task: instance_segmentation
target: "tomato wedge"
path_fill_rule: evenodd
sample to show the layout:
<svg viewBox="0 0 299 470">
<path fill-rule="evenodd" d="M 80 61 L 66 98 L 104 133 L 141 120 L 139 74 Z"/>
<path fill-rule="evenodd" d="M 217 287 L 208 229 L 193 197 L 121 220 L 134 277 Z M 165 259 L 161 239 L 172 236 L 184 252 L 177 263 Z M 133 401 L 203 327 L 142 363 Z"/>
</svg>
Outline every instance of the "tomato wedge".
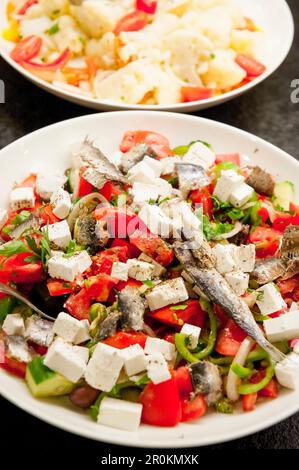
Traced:
<svg viewBox="0 0 299 470">
<path fill-rule="evenodd" d="M 82 197 L 86 195 L 91 194 L 94 190 L 93 185 L 84 179 L 83 174 L 86 170 L 88 168 L 84 166 L 80 168 L 79 180 L 78 191 L 78 197 Z"/>
<path fill-rule="evenodd" d="M 107 181 L 104 185 L 99 191 L 99 193 L 103 195 L 108 201 L 111 201 L 112 198 L 123 193 L 123 192 L 118 185 L 110 181 Z"/>
<path fill-rule="evenodd" d="M 258 396 L 258 394 L 257 393 L 253 393 L 251 394 L 243 395 L 242 398 L 242 403 L 243 411 L 247 412 L 252 411 L 255 409 L 256 404 Z"/>
<path fill-rule="evenodd" d="M 42 44 L 42 40 L 40 37 L 32 35 L 22 40 L 15 46 L 10 55 L 12 59 L 21 64 L 23 61 L 27 61 L 37 56 L 41 48 Z"/>
<path fill-rule="evenodd" d="M 235 60 L 238 65 L 246 71 L 248 77 L 257 77 L 264 73 L 266 71 L 266 67 L 264 65 L 253 58 L 244 54 L 238 54 Z"/>
<path fill-rule="evenodd" d="M 148 336 L 141 332 L 127 332 L 121 331 L 103 341 L 105 344 L 109 345 L 118 349 L 124 349 L 128 347 L 133 345 L 138 344 L 143 348 L 145 347 L 145 344 Z"/>
<path fill-rule="evenodd" d="M 183 366 L 173 371 L 173 377 L 175 378 L 179 391 L 181 397 L 185 399 L 189 398 L 191 393 L 193 390 L 190 373 L 189 372 L 188 367 L 184 366 Z"/>
<path fill-rule="evenodd" d="M 18 361 L 16 359 L 9 357 L 5 354 L 4 362 L 0 362 L 0 367 L 13 375 L 14 375 L 20 378 L 24 379 L 26 374 L 26 363 Z"/>
<path fill-rule="evenodd" d="M 46 204 L 48 205 L 42 206 L 40 207 L 39 214 L 42 220 L 44 225 L 56 223 L 61 221 L 60 220 L 53 212 L 53 206 L 50 204 Z"/>
<path fill-rule="evenodd" d="M 228 320 L 226 326 L 219 332 L 215 348 L 218 353 L 227 356 L 235 356 L 239 349 L 241 343 L 245 338 L 247 336 L 245 332 L 232 320 Z"/>
<path fill-rule="evenodd" d="M 198 101 L 206 99 L 213 97 L 215 93 L 214 89 L 205 88 L 201 87 L 194 87 L 188 86 L 190 87 L 182 87 L 181 89 L 181 93 L 182 101 L 185 102 L 189 102 Z"/>
<path fill-rule="evenodd" d="M 168 139 L 162 135 L 158 133 L 150 131 L 138 130 L 136 131 L 128 131 L 125 133 L 120 145 L 120 150 L 125 153 L 131 149 L 135 145 L 140 143 L 144 143 L 152 148 L 159 158 L 164 158 L 175 154 L 170 148 L 170 145 Z"/>
<path fill-rule="evenodd" d="M 191 400 L 187 400 L 187 399 L 182 400 L 182 417 L 181 421 L 184 422 L 189 421 L 194 419 L 198 419 L 204 415 L 206 411 L 207 407 L 206 403 L 203 396 L 201 395 L 197 395 L 196 397 Z"/>
<path fill-rule="evenodd" d="M 80 289 L 77 284 L 76 282 L 68 282 L 57 279 L 49 279 L 47 282 L 47 287 L 49 291 L 50 296 L 59 296 L 69 294 Z"/>
<path fill-rule="evenodd" d="M 139 10 L 149 14 L 154 14 L 156 11 L 158 4 L 159 3 L 155 0 L 136 0 L 136 6 L 137 10 Z"/>
<path fill-rule="evenodd" d="M 143 405 L 142 416 L 142 422 L 147 424 L 165 427 L 166 426 L 176 426 L 181 421 L 182 415 L 182 410 L 181 401 L 177 385 L 175 379 L 172 377 L 171 379 L 156 385 L 152 383 L 148 384 L 140 395 L 140 401 Z"/>
<path fill-rule="evenodd" d="M 13 255 L 5 260 L 3 260 L 0 272 L 0 278 L 1 282 L 5 282 L 9 281 L 17 283 L 28 283 L 41 282 L 43 277 L 43 269 L 41 261 L 31 262 L 27 262 L 24 260 L 28 257 L 32 256 L 32 253 L 21 253 L 19 254 Z"/>
<path fill-rule="evenodd" d="M 140 230 L 136 230 L 130 237 L 130 242 L 138 248 L 138 249 L 154 259 L 156 261 L 164 266 L 169 265 L 172 261 L 174 257 L 174 253 L 172 249 L 168 246 L 164 240 L 157 235 L 152 234 L 143 232 Z"/>
<path fill-rule="evenodd" d="M 257 258 L 264 258 L 269 257 L 275 255 L 280 245 L 280 241 L 283 235 L 280 232 L 269 227 L 257 227 L 249 236 L 248 242 L 255 244 L 256 248 L 256 254 Z"/>
<path fill-rule="evenodd" d="M 126 31 L 138 31 L 142 29 L 148 24 L 149 20 L 148 16 L 145 12 L 140 10 L 136 10 L 126 15 L 118 21 L 115 27 L 114 32 L 115 35 L 119 35 L 121 32 Z"/>
<path fill-rule="evenodd" d="M 200 189 L 192 190 L 189 195 L 189 199 L 191 200 L 194 205 L 197 204 L 201 204 L 202 206 L 203 214 L 208 216 L 211 220 L 212 219 L 213 213 L 213 203 L 212 196 L 208 188 L 202 188 Z"/>
<path fill-rule="evenodd" d="M 273 229 L 283 233 L 288 226 L 291 225 L 299 225 L 299 215 L 297 214 L 294 216 L 290 214 L 281 212 L 279 212 L 273 222 L 272 227 Z"/>
<path fill-rule="evenodd" d="M 186 308 L 182 309 L 175 310 L 175 306 L 161 308 L 157 310 L 150 312 L 148 315 L 152 318 L 161 322 L 162 323 L 176 327 L 181 327 L 183 323 L 188 323 L 196 326 L 203 327 L 205 322 L 206 314 L 201 308 L 198 300 L 191 299 L 185 302 L 181 302 L 179 305 L 183 307 L 186 306 Z"/>
</svg>

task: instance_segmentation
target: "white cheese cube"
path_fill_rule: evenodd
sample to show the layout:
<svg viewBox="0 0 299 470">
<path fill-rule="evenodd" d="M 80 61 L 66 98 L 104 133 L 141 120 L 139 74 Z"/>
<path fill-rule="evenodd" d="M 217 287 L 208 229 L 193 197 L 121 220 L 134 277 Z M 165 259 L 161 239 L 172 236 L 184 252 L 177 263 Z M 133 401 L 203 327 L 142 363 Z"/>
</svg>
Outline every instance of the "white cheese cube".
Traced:
<svg viewBox="0 0 299 470">
<path fill-rule="evenodd" d="M 142 252 L 138 258 L 141 261 L 145 261 L 145 262 L 153 264 L 154 268 L 153 275 L 153 277 L 160 277 L 164 274 L 166 273 L 166 268 L 164 267 L 160 264 L 147 255 L 143 253 Z"/>
<path fill-rule="evenodd" d="M 154 158 L 147 156 L 145 156 L 142 161 L 144 163 L 149 167 L 151 168 L 151 169 L 154 173 L 155 177 L 160 177 L 162 170 L 162 162 Z"/>
<path fill-rule="evenodd" d="M 34 314 L 30 317 L 26 319 L 25 324 L 26 329 L 25 330 L 25 338 L 32 341 L 37 344 L 43 346 L 49 347 L 52 342 L 54 337 L 53 326 L 53 322 L 44 319 L 39 316 Z"/>
<path fill-rule="evenodd" d="M 88 321 L 80 321 L 65 312 L 61 312 L 56 319 L 54 323 L 53 329 L 54 333 L 64 339 L 65 341 L 76 344 L 81 344 L 81 343 L 90 339 Z"/>
<path fill-rule="evenodd" d="M 241 271 L 232 271 L 234 272 L 226 273 L 225 275 L 225 279 L 226 279 L 228 283 L 238 296 L 239 296 L 243 295 L 246 291 L 248 287 L 249 283 L 249 274 L 245 273 Z"/>
<path fill-rule="evenodd" d="M 283 314 L 276 318 L 272 318 L 264 321 L 263 325 L 264 325 L 265 332 L 267 337 L 270 342 L 277 342 L 287 340 L 295 339 L 299 337 L 299 312 L 289 312 L 284 314 Z"/>
<path fill-rule="evenodd" d="M 134 203 L 137 204 L 143 204 L 148 201 L 153 200 L 151 201 L 155 201 L 157 200 L 159 196 L 159 192 L 158 187 L 152 184 L 143 184 L 138 182 L 134 182 L 133 185 L 131 192 L 134 199 Z"/>
<path fill-rule="evenodd" d="M 158 192 L 161 199 L 172 196 L 173 192 L 173 189 L 170 183 L 169 183 L 165 180 L 162 178 L 155 178 L 154 183 L 154 185 L 158 188 Z"/>
<path fill-rule="evenodd" d="M 118 262 L 114 262 L 112 266 L 111 275 L 111 276 L 115 278 L 123 281 L 127 281 L 128 279 L 129 265 L 126 263 Z"/>
<path fill-rule="evenodd" d="M 66 181 L 66 177 L 63 175 L 37 174 L 37 178 L 36 189 L 41 198 L 48 201 L 55 192 L 64 185 Z"/>
<path fill-rule="evenodd" d="M 162 168 L 162 169 L 161 175 L 167 175 L 171 174 L 175 172 L 175 164 L 181 162 L 181 157 L 177 156 L 172 156 L 174 157 L 166 157 L 161 160 Z"/>
<path fill-rule="evenodd" d="M 141 161 L 129 170 L 129 178 L 128 178 L 131 183 L 137 182 L 147 184 L 152 184 L 155 178 L 155 174 L 151 167 L 142 161 Z"/>
<path fill-rule="evenodd" d="M 128 275 L 132 278 L 141 281 L 145 280 L 152 279 L 154 270 L 154 265 L 137 259 L 130 259 L 127 261 L 128 269 Z"/>
<path fill-rule="evenodd" d="M 88 347 L 84 347 L 75 345 L 74 347 L 73 345 L 73 351 L 80 356 L 86 365 L 87 365 L 89 358 L 89 349 Z"/>
<path fill-rule="evenodd" d="M 42 230 L 46 232 L 48 229 L 48 234 L 49 240 L 53 245 L 59 249 L 63 249 L 67 248 L 68 245 L 72 238 L 70 230 L 68 223 L 65 220 L 63 221 L 52 224 L 43 227 Z"/>
<path fill-rule="evenodd" d="M 238 208 L 241 207 L 248 202 L 253 195 L 254 191 L 254 189 L 250 186 L 245 183 L 244 183 L 237 187 L 231 192 L 229 200 L 233 206 Z"/>
<path fill-rule="evenodd" d="M 53 213 L 60 219 L 65 219 L 69 214 L 72 204 L 70 194 L 66 191 L 64 189 L 60 188 L 52 194 L 51 199 L 51 204 L 53 204 Z"/>
<path fill-rule="evenodd" d="M 2 326 L 3 331 L 8 335 L 20 335 L 20 336 L 24 335 L 25 331 L 25 326 L 24 321 L 21 315 L 19 314 L 8 314 L 6 317 Z"/>
<path fill-rule="evenodd" d="M 164 238 L 170 238 L 172 234 L 173 228 L 172 220 L 166 215 L 160 207 L 155 205 L 149 204 L 145 204 L 139 212 L 138 217 L 144 222 L 151 232 L 155 234 L 160 235 Z"/>
<path fill-rule="evenodd" d="M 91 265 L 92 261 L 86 250 L 77 252 L 73 255 L 69 257 L 64 257 L 63 254 L 58 254 L 49 259 L 48 264 L 48 272 L 51 277 L 54 278 L 62 279 L 69 282 L 73 282 L 78 275 L 86 271 Z"/>
<path fill-rule="evenodd" d="M 75 383 L 79 381 L 84 374 L 86 368 L 86 364 L 80 355 L 75 351 L 71 345 L 61 340 L 57 339 L 49 348 L 46 355 L 44 359 L 44 364 L 48 367 L 54 371 L 59 373 L 65 377 L 70 381 Z"/>
<path fill-rule="evenodd" d="M 27 187 L 21 187 L 13 190 L 10 195 L 10 206 L 11 210 L 15 211 L 23 209 L 27 209 L 34 208 L 35 202 L 35 197 L 34 193 L 33 188 Z"/>
<path fill-rule="evenodd" d="M 85 378 L 88 384 L 97 389 L 102 391 L 109 392 L 113 387 L 115 385 L 121 370 L 124 364 L 124 359 L 122 358 L 119 350 L 103 343 L 98 343 L 87 366 L 85 374 Z"/>
<path fill-rule="evenodd" d="M 299 389 L 299 364 L 295 362 L 288 357 L 282 361 L 275 366 L 275 374 L 278 381 L 281 385 L 287 388 L 292 389 Z"/>
<path fill-rule="evenodd" d="M 136 431 L 140 425 L 142 410 L 142 406 L 141 404 L 129 402 L 124 400 L 116 399 L 108 397 L 104 397 L 101 403 L 97 420 L 98 423 L 101 424 L 119 429 L 130 431 Z"/>
<path fill-rule="evenodd" d="M 255 246 L 254 244 L 250 244 L 246 245 L 236 246 L 235 249 L 234 258 L 238 269 L 246 273 L 248 273 L 252 272 L 255 266 L 256 253 Z"/>
<path fill-rule="evenodd" d="M 0 210 L 0 230 L 2 230 L 2 229 L 8 220 L 8 215 L 7 210 Z"/>
<path fill-rule="evenodd" d="M 175 304 L 184 301 L 188 299 L 188 293 L 183 279 L 180 277 L 173 279 L 169 280 L 157 285 L 145 296 L 151 311 L 158 309 L 171 304 Z"/>
<path fill-rule="evenodd" d="M 190 163 L 204 167 L 206 170 L 215 163 L 215 155 L 209 147 L 201 142 L 196 142 L 191 145 L 189 149 L 183 157 L 182 160 L 185 163 Z"/>
<path fill-rule="evenodd" d="M 235 269 L 236 269 L 236 264 L 234 255 L 235 253 L 235 245 L 230 244 L 226 245 L 220 243 L 215 246 L 213 250 L 216 258 L 216 268 L 219 273 L 223 274 L 231 272 Z"/>
<path fill-rule="evenodd" d="M 162 355 L 167 361 L 172 361 L 175 357 L 176 353 L 175 346 L 171 343 L 167 341 L 157 338 L 148 337 L 145 344 L 144 352 L 147 354 L 153 354 L 158 353 Z"/>
<path fill-rule="evenodd" d="M 124 367 L 126 372 L 129 377 L 133 375 L 138 374 L 146 369 L 146 363 L 144 351 L 142 347 L 138 344 L 136 344 L 123 349 L 120 353 L 124 360 Z"/>
<path fill-rule="evenodd" d="M 191 349 L 195 349 L 197 346 L 201 331 L 201 328 L 197 326 L 192 325 L 187 323 L 185 323 L 182 328 L 180 332 L 189 336 Z"/>
<path fill-rule="evenodd" d="M 147 356 L 147 373 L 149 378 L 154 384 L 158 384 L 166 381 L 171 378 L 171 374 L 168 367 L 167 363 L 163 355 L 158 353 L 155 353 Z"/>
<path fill-rule="evenodd" d="M 222 202 L 228 202 L 231 194 L 234 190 L 244 182 L 244 177 L 239 174 L 233 170 L 223 170 L 220 177 L 218 179 L 213 194 Z"/>
<path fill-rule="evenodd" d="M 257 304 L 262 314 L 263 315 L 267 315 L 278 311 L 286 307 L 284 300 L 276 287 L 274 283 L 269 283 L 259 288 L 256 292 L 258 293 Z"/>
</svg>

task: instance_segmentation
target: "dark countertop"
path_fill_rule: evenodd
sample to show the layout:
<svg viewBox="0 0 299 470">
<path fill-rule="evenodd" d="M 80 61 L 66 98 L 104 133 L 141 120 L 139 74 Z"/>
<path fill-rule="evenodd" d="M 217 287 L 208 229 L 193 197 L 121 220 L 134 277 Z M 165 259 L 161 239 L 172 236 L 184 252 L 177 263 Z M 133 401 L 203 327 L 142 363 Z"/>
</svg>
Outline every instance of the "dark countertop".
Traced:
<svg viewBox="0 0 299 470">
<path fill-rule="evenodd" d="M 222 105 L 200 113 L 201 116 L 231 124 L 264 138 L 299 159 L 299 104 L 293 104 L 290 99 L 292 79 L 299 79 L 299 34 L 297 29 L 294 45 L 288 58 L 275 74 L 248 94 Z M 6 89 L 6 104 L 0 104 L 0 149 L 21 136 L 53 123 L 92 112 L 86 109 L 61 100 L 37 88 L 19 75 L 0 58 L 0 79 L 4 80 Z M 126 455 L 127 451 L 122 448 L 93 442 L 64 432 L 41 422 L 0 398 L 2 430 L 5 430 L 6 441 L 22 442 L 24 447 L 31 442 L 40 443 L 50 441 L 52 449 L 58 445 L 66 451 L 79 446 L 82 452 L 91 450 L 96 452 L 98 456 L 110 449 L 113 454 Z M 209 447 L 208 450 L 259 449 L 299 449 L 299 413 L 291 418 L 260 433 L 228 443 Z M 294 14 L 296 27 L 299 25 L 299 8 L 297 0 L 288 0 Z M 134 450 L 127 452 L 134 456 Z"/>
</svg>

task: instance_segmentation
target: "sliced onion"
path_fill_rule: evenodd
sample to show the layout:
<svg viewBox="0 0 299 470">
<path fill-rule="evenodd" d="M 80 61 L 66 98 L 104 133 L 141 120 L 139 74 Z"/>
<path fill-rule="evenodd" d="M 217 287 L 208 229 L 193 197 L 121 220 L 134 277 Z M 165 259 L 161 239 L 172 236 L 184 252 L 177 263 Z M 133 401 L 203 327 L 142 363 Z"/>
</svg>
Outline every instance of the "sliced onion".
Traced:
<svg viewBox="0 0 299 470">
<path fill-rule="evenodd" d="M 91 193 L 81 198 L 73 207 L 68 217 L 67 221 L 69 225 L 71 232 L 74 228 L 76 220 L 80 215 L 80 213 L 84 207 L 85 206 L 89 203 L 94 200 L 98 200 L 104 207 L 108 207 L 111 205 L 110 204 L 105 197 L 98 193 Z"/>
<path fill-rule="evenodd" d="M 236 235 L 242 230 L 243 226 L 240 222 L 236 222 L 236 223 L 233 229 L 229 232 L 219 235 L 215 237 L 215 240 L 228 239 Z"/>
<path fill-rule="evenodd" d="M 231 367 L 228 375 L 226 388 L 227 396 L 229 400 L 234 402 L 238 400 L 239 398 L 238 386 L 240 381 L 240 379 L 233 371 Z M 241 344 L 239 349 L 232 363 L 232 364 L 238 364 L 243 367 L 250 352 L 254 342 L 250 337 L 246 337 Z"/>
<path fill-rule="evenodd" d="M 262 202 L 262 206 L 266 208 L 269 214 L 269 217 L 272 224 L 277 217 L 277 213 L 273 206 L 270 202 L 264 201 Z"/>
</svg>

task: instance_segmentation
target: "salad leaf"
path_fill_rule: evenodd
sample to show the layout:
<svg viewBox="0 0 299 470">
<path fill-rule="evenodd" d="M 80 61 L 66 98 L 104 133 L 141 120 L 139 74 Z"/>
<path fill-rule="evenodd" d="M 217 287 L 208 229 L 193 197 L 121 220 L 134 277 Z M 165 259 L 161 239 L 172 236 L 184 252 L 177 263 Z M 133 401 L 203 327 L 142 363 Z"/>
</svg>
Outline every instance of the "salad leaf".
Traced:
<svg viewBox="0 0 299 470">
<path fill-rule="evenodd" d="M 231 231 L 233 229 L 234 225 L 226 222 L 227 223 L 215 222 L 210 222 L 209 218 L 205 215 L 203 217 L 203 230 L 204 234 L 208 241 L 215 239 L 217 236 Z"/>
<path fill-rule="evenodd" d="M 16 254 L 25 253 L 31 252 L 30 251 L 30 250 L 22 241 L 18 240 L 14 240 L 9 242 L 8 242 L 1 246 L 0 247 L 0 256 L 10 257 Z"/>
</svg>

